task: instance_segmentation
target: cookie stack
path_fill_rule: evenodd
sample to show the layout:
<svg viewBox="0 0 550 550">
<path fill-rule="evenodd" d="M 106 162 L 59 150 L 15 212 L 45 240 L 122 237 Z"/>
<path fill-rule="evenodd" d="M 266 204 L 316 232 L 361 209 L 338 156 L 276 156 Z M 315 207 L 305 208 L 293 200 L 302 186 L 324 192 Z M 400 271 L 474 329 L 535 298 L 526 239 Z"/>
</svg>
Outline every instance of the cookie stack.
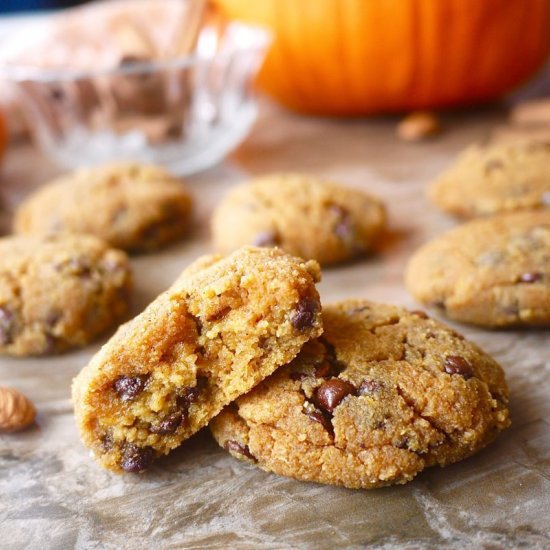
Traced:
<svg viewBox="0 0 550 550">
<path fill-rule="evenodd" d="M 77 422 L 83 440 L 103 466 L 115 472 L 141 472 L 208 423 L 217 442 L 235 457 L 281 475 L 356 488 L 370 488 L 409 481 L 425 467 L 453 463 L 478 451 L 509 425 L 507 389 L 502 369 L 496 362 L 463 337 L 424 314 L 362 300 L 352 300 L 322 308 L 316 286 L 321 274 L 316 261 L 305 261 L 276 248 L 244 247 L 225 257 L 205 256 L 187 268 L 174 284 L 147 307 L 143 313 L 122 327 L 73 381 L 73 397 Z"/>
<path fill-rule="evenodd" d="M 484 147 L 472 147 L 462 154 L 454 165 L 431 186 L 429 195 L 433 202 L 446 212 L 462 218 L 478 218 L 448 232 L 422 247 L 411 259 L 406 274 L 406 283 L 412 294 L 423 304 L 436 308 L 452 319 L 485 327 L 542 326 L 550 324 L 550 207 L 550 144 L 531 140 Z"/>
</svg>

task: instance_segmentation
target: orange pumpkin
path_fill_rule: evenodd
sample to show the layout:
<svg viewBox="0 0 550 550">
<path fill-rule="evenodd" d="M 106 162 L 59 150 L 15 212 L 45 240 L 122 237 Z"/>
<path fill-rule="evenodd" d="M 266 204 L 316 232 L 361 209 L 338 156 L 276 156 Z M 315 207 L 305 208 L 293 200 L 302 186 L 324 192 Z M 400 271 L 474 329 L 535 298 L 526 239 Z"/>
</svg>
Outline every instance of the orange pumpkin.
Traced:
<svg viewBox="0 0 550 550">
<path fill-rule="evenodd" d="M 275 40 L 260 75 L 259 84 L 267 92 L 289 107 L 305 112 L 346 115 L 375 113 L 472 104 L 494 99 L 522 83 L 542 65 L 550 50 L 550 0 L 214 0 L 228 17 L 266 26 L 274 32 Z"/>
</svg>

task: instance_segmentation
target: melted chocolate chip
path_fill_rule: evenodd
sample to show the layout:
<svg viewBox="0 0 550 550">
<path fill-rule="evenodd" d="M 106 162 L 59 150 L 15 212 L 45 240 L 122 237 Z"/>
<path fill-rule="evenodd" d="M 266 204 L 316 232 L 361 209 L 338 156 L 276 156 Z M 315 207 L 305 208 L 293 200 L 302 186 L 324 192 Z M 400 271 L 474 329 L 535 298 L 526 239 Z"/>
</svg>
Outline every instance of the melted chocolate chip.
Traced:
<svg viewBox="0 0 550 550">
<path fill-rule="evenodd" d="M 152 448 L 146 447 L 141 448 L 132 444 L 128 444 L 124 449 L 120 465 L 123 470 L 127 472 L 137 473 L 146 470 L 152 463 L 154 459 L 154 452 Z"/>
<path fill-rule="evenodd" d="M 473 370 L 469 362 L 464 358 L 460 356 L 447 356 L 444 363 L 444 368 L 445 372 L 451 375 L 457 374 L 463 376 L 466 380 L 474 376 Z"/>
<path fill-rule="evenodd" d="M 306 415 L 312 420 L 321 424 L 329 433 L 333 434 L 334 430 L 330 419 L 327 415 L 320 411 L 312 411 L 310 412 L 306 412 Z"/>
<path fill-rule="evenodd" d="M 183 411 L 179 411 L 170 415 L 163 419 L 160 423 L 156 425 L 152 425 L 149 430 L 152 433 L 162 435 L 174 433 L 186 420 L 186 415 Z"/>
<path fill-rule="evenodd" d="M 332 375 L 332 366 L 331 364 L 327 359 L 316 366 L 314 371 L 315 377 L 320 378 L 324 378 L 328 377 Z"/>
<path fill-rule="evenodd" d="M 423 319 L 429 319 L 429 317 L 424 311 L 418 310 L 414 310 L 410 312 L 413 315 Z"/>
<path fill-rule="evenodd" d="M 316 299 L 305 297 L 300 300 L 294 313 L 291 318 L 291 322 L 294 327 L 300 331 L 304 331 L 314 326 L 317 313 L 319 309 L 319 303 Z"/>
<path fill-rule="evenodd" d="M 149 376 L 126 377 L 124 376 L 117 379 L 114 383 L 114 388 L 123 402 L 131 401 L 140 393 L 142 392 L 146 385 Z"/>
<path fill-rule="evenodd" d="M 249 447 L 238 442 L 233 440 L 227 440 L 224 444 L 224 449 L 230 452 L 233 452 L 244 456 L 256 462 L 257 461 L 253 454 L 250 451 Z"/>
<path fill-rule="evenodd" d="M 11 311 L 4 307 L 0 307 L 0 345 L 5 345 L 10 344 L 13 340 L 13 334 L 15 326 L 15 319 L 14 315 Z"/>
<path fill-rule="evenodd" d="M 537 272 L 529 272 L 523 274 L 519 277 L 519 281 L 525 283 L 534 283 L 540 281 L 542 278 L 542 274 Z"/>
<path fill-rule="evenodd" d="M 255 236 L 251 245 L 259 247 L 273 247 L 279 244 L 279 239 L 276 233 L 272 231 L 262 231 Z"/>
<path fill-rule="evenodd" d="M 365 379 L 359 387 L 358 391 L 359 395 L 362 395 L 376 393 L 382 389 L 382 384 L 375 380 L 369 379 Z"/>
<path fill-rule="evenodd" d="M 179 389 L 178 393 L 179 393 L 177 401 L 179 406 L 186 411 L 191 404 L 197 401 L 201 391 L 206 387 L 207 383 L 207 378 L 203 376 L 198 376 L 196 385 L 192 387 L 187 387 Z"/>
<path fill-rule="evenodd" d="M 314 400 L 318 407 L 325 411 L 332 414 L 334 410 L 341 402 L 344 398 L 351 394 L 355 394 L 356 390 L 352 384 L 339 378 L 334 378 L 324 383 L 316 389 Z"/>
</svg>

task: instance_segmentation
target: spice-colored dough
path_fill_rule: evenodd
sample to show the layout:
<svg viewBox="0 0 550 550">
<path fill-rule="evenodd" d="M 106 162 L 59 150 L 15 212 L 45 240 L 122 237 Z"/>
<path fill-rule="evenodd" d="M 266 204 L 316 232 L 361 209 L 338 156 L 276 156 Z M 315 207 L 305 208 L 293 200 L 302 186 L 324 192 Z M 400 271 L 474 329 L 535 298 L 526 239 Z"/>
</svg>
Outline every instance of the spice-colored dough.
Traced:
<svg viewBox="0 0 550 550">
<path fill-rule="evenodd" d="M 455 163 L 434 182 L 429 190 L 429 197 L 442 210 L 459 217 L 469 218 L 527 209 L 550 207 L 550 143 L 522 140 L 522 141 L 484 147 L 473 146 L 461 154 Z"/>
<path fill-rule="evenodd" d="M 384 206 L 378 199 L 362 191 L 345 187 L 311 176 L 296 174 L 276 174 L 258 179 L 250 183 L 236 187 L 219 204 L 212 217 L 212 233 L 215 248 L 224 254 L 249 243 L 258 246 L 279 246 L 290 253 L 308 259 L 314 259 L 325 265 L 350 260 L 371 250 L 385 227 L 386 219 Z"/>
<path fill-rule="evenodd" d="M 73 398 L 78 427 L 85 445 L 90 447 L 102 466 L 115 471 L 142 472 L 159 456 L 167 453 L 208 423 L 227 404 L 256 385 L 280 366 L 292 360 L 307 340 L 319 336 L 322 331 L 319 297 L 315 285 L 320 276 L 318 263 L 297 259 L 277 249 L 249 248 L 239 250 L 225 259 L 213 256 L 199 259 L 186 270 L 167 292 L 162 294 L 137 317 L 122 327 L 73 381 Z"/>
<path fill-rule="evenodd" d="M 19 356 L 51 354 L 88 343 L 123 317 L 128 309 L 131 286 L 131 275 L 126 253 L 111 248 L 105 243 L 94 237 L 81 235 L 60 234 L 48 236 L 17 236 L 0 239 L 0 353 Z"/>
<path fill-rule="evenodd" d="M 116 247 L 135 252 L 157 248 L 184 235 L 188 229 L 191 215 L 191 198 L 183 184 L 160 167 L 130 163 L 117 163 L 93 168 L 80 170 L 61 177 L 44 186 L 21 204 L 15 215 L 15 231 L 19 233 L 53 233 L 61 231 L 91 234 L 103 239 Z"/>
<path fill-rule="evenodd" d="M 472 343 L 442 324 L 430 319 L 421 312 L 410 312 L 394 306 L 351 300 L 323 308 L 324 334 L 320 339 L 307 343 L 298 357 L 227 408 L 209 424 L 218 443 L 236 457 L 256 464 L 263 469 L 299 479 L 346 486 L 350 488 L 372 488 L 409 481 L 424 468 L 434 465 L 444 466 L 472 455 L 494 439 L 496 435 L 510 424 L 507 406 L 508 393 L 503 372 L 499 365 Z"/>
<path fill-rule="evenodd" d="M 424 304 L 440 308 L 449 317 L 458 321 L 491 327 L 549 325 L 550 321 L 550 210 L 539 210 L 500 215 L 485 219 L 473 220 L 442 235 L 418 250 L 409 262 L 405 276 L 407 287 L 417 300 Z"/>
</svg>

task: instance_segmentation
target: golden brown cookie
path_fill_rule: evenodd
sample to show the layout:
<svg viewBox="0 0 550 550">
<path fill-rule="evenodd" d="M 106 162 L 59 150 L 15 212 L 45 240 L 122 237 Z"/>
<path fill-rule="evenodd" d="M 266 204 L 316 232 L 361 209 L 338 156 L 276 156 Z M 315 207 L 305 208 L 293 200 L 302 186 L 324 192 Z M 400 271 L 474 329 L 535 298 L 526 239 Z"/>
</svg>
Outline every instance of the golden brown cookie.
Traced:
<svg viewBox="0 0 550 550">
<path fill-rule="evenodd" d="M 508 143 L 485 147 L 471 147 L 461 154 L 455 163 L 434 182 L 429 190 L 429 197 L 438 207 L 447 212 L 460 217 L 469 218 L 519 210 L 550 207 L 550 143 L 530 140 Z"/>
<path fill-rule="evenodd" d="M 257 246 L 279 246 L 290 253 L 308 259 L 314 259 L 325 265 L 349 260 L 371 250 L 385 226 L 385 209 L 379 200 L 362 191 L 348 188 L 310 176 L 298 174 L 277 174 L 258 179 L 251 183 L 234 188 L 217 207 L 212 219 L 212 233 L 215 248 L 224 254 L 248 243 Z"/>
<path fill-rule="evenodd" d="M 167 453 L 208 423 L 228 403 L 249 390 L 281 365 L 293 359 L 306 341 L 322 333 L 319 297 L 315 285 L 320 276 L 318 263 L 297 259 L 277 249 L 263 249 L 247 247 L 224 259 L 213 256 L 200 259 L 189 267 L 169 290 L 162 294 L 137 317 L 122 327 L 73 381 L 73 398 L 77 423 L 83 440 L 103 466 L 114 471 L 140 472 L 146 469 L 156 457 Z"/>
<path fill-rule="evenodd" d="M 15 215 L 15 232 L 20 233 L 42 233 L 69 232 L 91 234 L 103 239 L 116 247 L 131 251 L 141 251 L 157 248 L 184 235 L 189 226 L 191 209 L 191 198 L 182 183 L 160 167 L 128 163 L 117 163 L 89 169 L 83 169 L 61 177 L 43 187 L 21 204 Z"/>
<path fill-rule="evenodd" d="M 407 287 L 417 300 L 426 305 L 440 308 L 448 317 L 460 321 L 490 327 L 550 325 L 550 210 L 539 210 L 500 215 L 485 219 L 473 220 L 442 235 L 418 250 L 409 262 L 405 277 Z"/>
<path fill-rule="evenodd" d="M 131 282 L 130 267 L 126 256 L 123 252 L 109 248 L 104 242 L 91 236 L 64 234 L 45 236 L 14 236 L 0 239 L 0 353 L 21 356 L 50 354 L 86 344 L 121 319 L 128 310 Z"/>
<path fill-rule="evenodd" d="M 472 455 L 494 439 L 498 433 L 510 424 L 507 407 L 508 393 L 503 371 L 497 363 L 472 343 L 442 324 L 430 319 L 423 312 L 409 312 L 398 307 L 361 300 L 344 302 L 323 308 L 324 335 L 320 338 L 307 343 L 298 357 L 227 408 L 210 423 L 211 430 L 218 443 L 236 457 L 256 464 L 263 469 L 302 480 L 341 485 L 351 488 L 372 488 L 409 481 L 424 468 L 434 465 L 444 466 Z"/>
</svg>

